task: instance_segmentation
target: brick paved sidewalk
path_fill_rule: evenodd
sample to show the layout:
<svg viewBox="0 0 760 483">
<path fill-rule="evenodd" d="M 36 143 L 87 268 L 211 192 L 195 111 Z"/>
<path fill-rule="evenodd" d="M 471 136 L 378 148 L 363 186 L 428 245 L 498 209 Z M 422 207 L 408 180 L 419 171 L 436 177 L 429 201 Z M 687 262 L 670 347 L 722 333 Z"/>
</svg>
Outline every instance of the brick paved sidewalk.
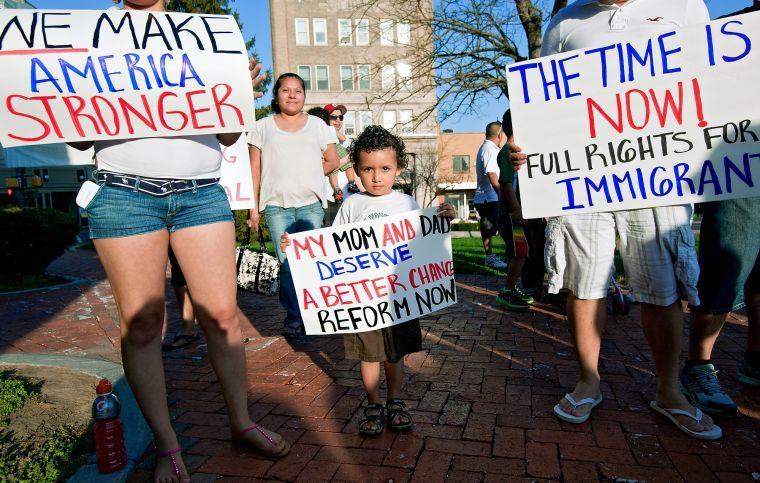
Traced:
<svg viewBox="0 0 760 483">
<path fill-rule="evenodd" d="M 344 360 L 340 337 L 327 337 L 295 350 L 277 332 L 283 314 L 275 299 L 240 293 L 240 305 L 254 323 L 245 329 L 251 414 L 258 422 L 283 434 L 293 445 L 292 453 L 280 462 L 245 453 L 231 445 L 219 386 L 202 346 L 174 352 L 165 358 L 171 408 L 194 481 L 228 480 L 233 481 L 279 480 L 454 481 L 555 480 L 752 481 L 760 478 L 760 391 L 739 385 L 734 378 L 746 336 L 746 319 L 733 315 L 714 353 L 724 386 L 735 398 L 742 412 L 737 418 L 718 419 L 726 436 L 719 442 L 701 442 L 686 437 L 646 407 L 653 396 L 653 365 L 637 320 L 639 312 L 609 322 L 602 352 L 603 391 L 605 399 L 589 423 L 577 426 L 557 421 L 550 412 L 557 399 L 575 383 L 576 369 L 566 321 L 554 307 L 541 307 L 524 314 L 507 313 L 493 304 L 495 278 L 467 276 L 459 277 L 460 304 L 423 321 L 424 351 L 408 358 L 408 380 L 403 392 L 413 412 L 417 427 L 403 436 L 388 432 L 378 438 L 363 438 L 356 433 L 357 409 L 363 396 L 354 362 Z M 119 334 L 113 298 L 95 253 L 91 251 L 67 252 L 49 271 L 89 279 L 63 288 L 15 295 L 0 295 L 0 353 L 19 352 L 73 354 L 119 361 Z M 151 475 L 152 462 L 149 458 L 131 479 L 145 482 Z M 170 300 L 170 314 L 176 321 L 176 309 Z"/>
</svg>

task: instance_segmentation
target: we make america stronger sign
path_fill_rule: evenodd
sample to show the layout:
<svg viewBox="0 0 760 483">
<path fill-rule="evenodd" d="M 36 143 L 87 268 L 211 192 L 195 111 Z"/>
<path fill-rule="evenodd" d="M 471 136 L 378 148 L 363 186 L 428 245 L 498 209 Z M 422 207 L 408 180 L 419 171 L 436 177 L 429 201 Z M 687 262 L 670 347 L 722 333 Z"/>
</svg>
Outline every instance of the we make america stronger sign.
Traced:
<svg viewBox="0 0 760 483">
<path fill-rule="evenodd" d="M 2 9 L 0 16 L 0 142 L 6 147 L 76 141 L 241 132 L 254 122 L 253 96 L 248 68 L 247 48 L 235 20 L 232 16 L 140 12 L 119 10 L 93 11 L 22 10 Z"/>
</svg>

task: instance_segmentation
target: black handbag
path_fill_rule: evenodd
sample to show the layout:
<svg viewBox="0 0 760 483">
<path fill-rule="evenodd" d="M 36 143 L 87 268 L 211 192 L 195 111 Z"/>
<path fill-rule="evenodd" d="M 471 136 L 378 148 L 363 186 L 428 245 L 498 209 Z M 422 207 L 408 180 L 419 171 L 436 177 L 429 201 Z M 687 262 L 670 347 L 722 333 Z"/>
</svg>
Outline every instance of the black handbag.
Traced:
<svg viewBox="0 0 760 483">
<path fill-rule="evenodd" d="M 270 296 L 276 294 L 279 289 L 279 275 L 280 265 L 278 259 L 266 253 L 265 244 L 262 230 L 258 229 L 259 247 L 258 251 L 249 248 L 251 232 L 251 227 L 247 227 L 242 247 L 236 247 L 237 282 L 238 288 L 245 291 Z"/>
</svg>

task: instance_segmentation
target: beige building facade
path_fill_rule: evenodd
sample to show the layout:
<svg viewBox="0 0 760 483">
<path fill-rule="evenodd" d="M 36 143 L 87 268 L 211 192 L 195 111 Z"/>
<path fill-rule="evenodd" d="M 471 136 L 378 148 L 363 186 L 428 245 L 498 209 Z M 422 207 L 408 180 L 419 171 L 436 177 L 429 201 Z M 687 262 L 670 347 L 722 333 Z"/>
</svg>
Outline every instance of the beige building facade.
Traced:
<svg viewBox="0 0 760 483">
<path fill-rule="evenodd" d="M 274 77 L 286 72 L 298 73 L 307 83 L 306 108 L 330 104 L 343 104 L 349 109 L 344 119 L 344 131 L 349 136 L 356 136 L 369 125 L 381 125 L 402 137 L 411 155 L 410 163 L 423 163 L 435 161 L 438 151 L 439 128 L 433 107 L 436 101 L 435 89 L 420 89 L 412 84 L 420 77 L 433 74 L 416 72 L 417 67 L 407 61 L 408 49 L 431 48 L 429 32 L 388 14 L 388 3 L 367 8 L 362 0 L 270 0 L 270 13 Z M 428 205 L 432 199 L 423 200 L 419 197 L 433 198 L 410 184 L 406 191 L 414 191 L 419 201 Z"/>
</svg>

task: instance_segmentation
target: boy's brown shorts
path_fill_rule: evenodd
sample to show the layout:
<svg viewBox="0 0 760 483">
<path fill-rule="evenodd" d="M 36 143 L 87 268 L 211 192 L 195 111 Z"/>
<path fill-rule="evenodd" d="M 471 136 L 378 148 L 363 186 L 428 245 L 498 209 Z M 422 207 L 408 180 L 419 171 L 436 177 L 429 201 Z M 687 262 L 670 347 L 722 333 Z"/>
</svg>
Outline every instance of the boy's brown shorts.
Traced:
<svg viewBox="0 0 760 483">
<path fill-rule="evenodd" d="M 418 318 L 403 323 L 373 331 L 347 334 L 344 335 L 345 358 L 356 359 L 367 362 L 382 362 L 387 361 L 393 363 L 400 361 L 404 356 L 421 350 L 421 331 Z"/>
</svg>

